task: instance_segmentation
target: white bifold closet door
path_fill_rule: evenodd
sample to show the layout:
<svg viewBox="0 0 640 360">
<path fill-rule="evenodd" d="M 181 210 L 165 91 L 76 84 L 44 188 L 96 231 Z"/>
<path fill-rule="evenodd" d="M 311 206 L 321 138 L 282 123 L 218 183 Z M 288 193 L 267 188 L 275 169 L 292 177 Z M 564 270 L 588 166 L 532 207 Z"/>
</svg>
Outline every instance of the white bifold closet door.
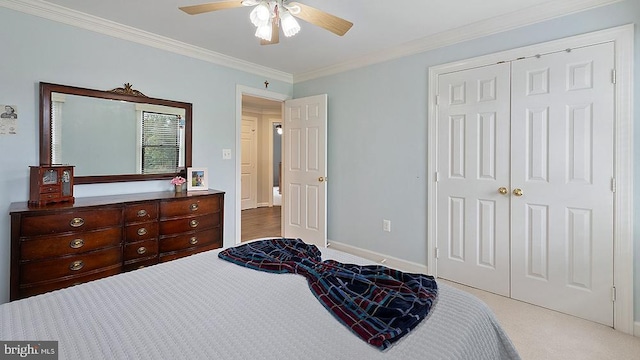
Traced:
<svg viewBox="0 0 640 360">
<path fill-rule="evenodd" d="M 441 76 L 439 82 L 441 100 L 439 106 L 438 183 L 438 272 L 441 277 L 605 324 L 613 326 L 613 282 L 614 96 L 611 72 L 614 67 L 613 43 L 604 43 Z M 510 111 L 507 121 L 501 121 L 500 105 L 495 105 L 495 114 L 472 103 L 481 101 L 487 83 L 508 81 L 509 94 L 499 93 L 504 87 L 496 86 L 496 102 L 505 102 Z M 466 105 L 457 104 L 456 89 L 466 87 Z M 466 123 L 463 128 L 456 125 L 463 114 Z M 502 178 L 502 170 L 509 174 Z"/>
<path fill-rule="evenodd" d="M 510 64 L 504 63 L 491 66 L 461 71 L 439 76 L 438 143 L 437 222 L 437 239 L 439 254 L 437 266 L 439 276 L 445 278 L 502 295 L 509 296 L 509 198 L 499 193 L 498 188 L 509 186 L 510 106 Z"/>
</svg>

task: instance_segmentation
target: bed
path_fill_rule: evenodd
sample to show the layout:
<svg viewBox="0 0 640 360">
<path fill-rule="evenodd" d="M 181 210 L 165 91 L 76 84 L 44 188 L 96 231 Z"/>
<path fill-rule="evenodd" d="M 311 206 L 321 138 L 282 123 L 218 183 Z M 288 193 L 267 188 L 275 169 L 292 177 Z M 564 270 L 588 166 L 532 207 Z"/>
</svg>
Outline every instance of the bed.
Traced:
<svg viewBox="0 0 640 360">
<path fill-rule="evenodd" d="M 516 350 L 488 307 L 474 296 L 438 282 L 438 297 L 429 314 L 418 326 L 388 349 L 381 351 L 358 338 L 330 314 L 311 293 L 305 278 L 296 274 L 275 274 L 248 269 L 218 258 L 219 249 L 37 296 L 0 305 L 0 340 L 58 341 L 59 359 L 403 359 L 472 359 L 476 360 L 519 359 Z M 322 250 L 322 258 L 363 265 L 372 263 L 358 257 L 328 248 Z"/>
</svg>

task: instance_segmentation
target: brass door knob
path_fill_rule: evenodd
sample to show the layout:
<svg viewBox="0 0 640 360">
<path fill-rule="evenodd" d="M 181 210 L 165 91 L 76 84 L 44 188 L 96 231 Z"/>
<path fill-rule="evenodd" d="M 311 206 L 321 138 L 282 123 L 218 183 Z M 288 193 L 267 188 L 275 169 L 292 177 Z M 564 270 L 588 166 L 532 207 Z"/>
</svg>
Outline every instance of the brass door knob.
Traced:
<svg viewBox="0 0 640 360">
<path fill-rule="evenodd" d="M 324 182 L 325 180 L 325 178 L 323 177 L 319 177 L 318 180 L 320 182 Z"/>
<path fill-rule="evenodd" d="M 503 195 L 506 195 L 508 193 L 508 189 L 505 187 L 500 187 L 498 190 L 499 193 Z"/>
<path fill-rule="evenodd" d="M 521 189 L 517 188 L 513 190 L 513 193 L 514 195 L 519 197 L 523 195 L 523 191 Z"/>
</svg>

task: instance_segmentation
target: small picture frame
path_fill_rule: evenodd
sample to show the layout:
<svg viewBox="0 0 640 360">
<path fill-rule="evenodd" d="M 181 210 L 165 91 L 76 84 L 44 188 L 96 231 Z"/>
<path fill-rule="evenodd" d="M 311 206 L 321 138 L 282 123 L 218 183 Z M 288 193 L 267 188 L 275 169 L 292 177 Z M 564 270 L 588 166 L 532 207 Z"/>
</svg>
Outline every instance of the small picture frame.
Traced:
<svg viewBox="0 0 640 360">
<path fill-rule="evenodd" d="M 187 184 L 187 191 L 191 191 L 208 190 L 208 172 L 206 168 L 200 168 L 188 167 L 186 176 Z"/>
</svg>

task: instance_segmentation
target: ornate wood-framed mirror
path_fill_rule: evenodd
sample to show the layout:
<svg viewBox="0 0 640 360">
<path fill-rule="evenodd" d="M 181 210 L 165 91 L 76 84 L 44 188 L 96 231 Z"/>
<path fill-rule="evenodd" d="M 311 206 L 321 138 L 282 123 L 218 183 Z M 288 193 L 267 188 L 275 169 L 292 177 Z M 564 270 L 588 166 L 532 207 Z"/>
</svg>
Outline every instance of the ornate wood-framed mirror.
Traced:
<svg viewBox="0 0 640 360">
<path fill-rule="evenodd" d="M 175 176 L 178 172 L 191 166 L 192 154 L 192 104 L 178 101 L 150 98 L 126 84 L 121 88 L 105 91 L 40 82 L 40 165 L 68 164 L 75 166 L 74 184 L 100 183 L 168 179 Z"/>
</svg>

